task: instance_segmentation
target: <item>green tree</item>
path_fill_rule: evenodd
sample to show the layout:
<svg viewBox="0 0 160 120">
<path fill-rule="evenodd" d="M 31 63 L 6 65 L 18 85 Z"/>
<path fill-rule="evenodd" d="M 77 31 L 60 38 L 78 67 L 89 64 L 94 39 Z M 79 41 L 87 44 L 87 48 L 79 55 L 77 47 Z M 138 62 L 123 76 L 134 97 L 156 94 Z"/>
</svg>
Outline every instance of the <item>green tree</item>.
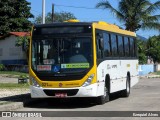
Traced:
<svg viewBox="0 0 160 120">
<path fill-rule="evenodd" d="M 31 22 L 27 19 L 35 17 L 30 13 L 31 6 L 30 8 L 30 3 L 25 0 L 0 0 L 0 9 L 1 7 L 0 12 L 0 36 L 7 34 L 8 32 L 21 31 L 29 31 L 31 27 L 32 23 L 31 25 Z"/>
<path fill-rule="evenodd" d="M 146 45 L 147 45 L 146 41 L 144 41 L 140 39 L 137 38 L 137 42 L 138 54 L 139 64 L 146 64 L 147 62 L 146 49 Z"/>
<path fill-rule="evenodd" d="M 59 12 L 61 13 L 56 12 L 54 15 L 54 22 L 63 22 L 70 19 L 76 19 L 76 18 L 72 13 L 68 12 Z M 46 23 L 52 23 L 52 13 L 48 12 L 45 19 L 46 21 Z M 40 15 L 36 17 L 34 23 L 41 23 L 42 20 L 42 16 Z"/>
<path fill-rule="evenodd" d="M 156 11 L 156 10 L 160 9 L 160 1 L 158 0 L 158 1 L 154 3 L 150 2 L 150 0 L 119 0 L 118 9 L 114 8 L 109 2 L 108 0 L 106 0 L 99 2 L 96 6 L 97 8 L 101 8 L 109 10 L 117 17 L 117 19 L 124 23 L 126 31 L 127 30 L 134 31 L 134 32 L 140 29 L 140 28 L 145 29 L 153 29 L 160 30 L 160 23 L 159 21 L 160 17 L 159 13 L 158 15 L 154 15 Z"/>
<path fill-rule="evenodd" d="M 158 62 L 159 64 L 160 60 L 160 35 L 158 36 L 154 36 L 149 38 L 147 42 L 147 46 L 146 55 L 152 58 L 154 63 Z"/>
</svg>

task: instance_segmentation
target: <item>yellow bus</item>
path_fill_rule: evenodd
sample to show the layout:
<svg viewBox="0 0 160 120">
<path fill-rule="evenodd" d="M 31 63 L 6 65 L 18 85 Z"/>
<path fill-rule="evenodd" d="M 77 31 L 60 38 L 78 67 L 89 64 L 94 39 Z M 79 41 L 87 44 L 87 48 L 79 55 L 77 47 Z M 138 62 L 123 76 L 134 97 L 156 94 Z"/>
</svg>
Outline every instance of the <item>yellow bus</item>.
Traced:
<svg viewBox="0 0 160 120">
<path fill-rule="evenodd" d="M 71 20 L 61 23 L 57 23 L 36 25 L 33 27 L 31 36 L 30 49 L 29 69 L 30 77 L 30 82 L 31 98 L 60 98 L 83 97 L 90 97 L 95 98 L 97 104 L 103 104 L 108 101 L 110 94 L 119 91 L 121 91 L 122 96 L 128 97 L 130 93 L 130 88 L 138 82 L 138 64 L 136 42 L 135 38 L 136 34 L 132 32 L 121 29 L 115 25 L 106 23 L 101 21 L 97 22 L 80 22 L 77 20 Z"/>
</svg>

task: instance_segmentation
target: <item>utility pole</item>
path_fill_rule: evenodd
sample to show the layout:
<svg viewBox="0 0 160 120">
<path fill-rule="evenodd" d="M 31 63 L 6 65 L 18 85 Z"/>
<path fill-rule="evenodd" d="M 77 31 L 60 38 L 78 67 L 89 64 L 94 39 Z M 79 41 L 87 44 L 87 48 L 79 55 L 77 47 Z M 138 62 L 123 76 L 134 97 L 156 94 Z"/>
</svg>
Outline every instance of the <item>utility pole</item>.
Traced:
<svg viewBox="0 0 160 120">
<path fill-rule="evenodd" d="M 54 4 L 52 4 L 52 22 L 54 22 Z"/>
<path fill-rule="evenodd" d="M 45 0 L 42 0 L 42 24 L 45 24 Z"/>
</svg>

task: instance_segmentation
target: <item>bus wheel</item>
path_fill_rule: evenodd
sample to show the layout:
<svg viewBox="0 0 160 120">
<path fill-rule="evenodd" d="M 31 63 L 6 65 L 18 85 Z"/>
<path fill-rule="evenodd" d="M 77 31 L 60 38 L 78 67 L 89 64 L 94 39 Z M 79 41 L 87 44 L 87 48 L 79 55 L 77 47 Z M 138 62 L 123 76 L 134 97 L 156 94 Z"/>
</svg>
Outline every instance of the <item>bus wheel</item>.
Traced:
<svg viewBox="0 0 160 120">
<path fill-rule="evenodd" d="M 97 104 L 102 105 L 109 101 L 109 92 L 107 87 L 105 85 L 104 90 L 104 95 L 97 97 Z"/>
<path fill-rule="evenodd" d="M 126 85 L 126 89 L 122 91 L 122 97 L 129 97 L 130 93 L 130 79 L 128 75 L 127 76 Z"/>
</svg>

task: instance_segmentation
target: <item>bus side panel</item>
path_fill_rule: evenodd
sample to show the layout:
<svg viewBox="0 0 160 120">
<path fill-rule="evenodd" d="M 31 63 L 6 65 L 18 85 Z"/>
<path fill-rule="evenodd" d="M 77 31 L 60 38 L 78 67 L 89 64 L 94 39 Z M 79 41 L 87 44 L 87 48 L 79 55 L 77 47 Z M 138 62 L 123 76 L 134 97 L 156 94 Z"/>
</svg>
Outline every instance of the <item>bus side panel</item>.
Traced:
<svg viewBox="0 0 160 120">
<path fill-rule="evenodd" d="M 101 91 L 99 94 L 99 91 L 98 91 L 99 95 L 101 93 L 102 96 L 104 93 L 104 82 L 102 81 L 105 81 L 106 77 L 106 75 L 109 75 L 110 79 L 110 91 L 111 93 L 117 91 L 121 90 L 125 88 L 125 81 L 123 81 L 119 78 L 122 78 L 122 74 L 120 72 L 121 70 L 120 65 L 120 61 L 118 60 L 105 60 L 99 64 L 97 70 L 97 80 L 103 83 L 98 90 L 100 89 L 102 89 L 103 88 L 103 90 L 101 90 Z"/>
<path fill-rule="evenodd" d="M 134 60 L 124 60 L 120 61 L 122 62 L 122 69 L 125 69 L 124 73 L 123 71 L 122 73 L 124 77 L 127 77 L 127 74 L 125 73 L 129 73 L 130 75 L 130 85 L 131 87 L 135 85 L 137 82 L 138 84 L 138 60 L 136 59 Z"/>
<path fill-rule="evenodd" d="M 133 76 L 135 77 L 131 77 L 131 87 L 135 86 L 134 85 L 138 83 L 139 79 L 139 77 L 137 76 Z"/>
<path fill-rule="evenodd" d="M 97 95 L 103 95 L 104 93 L 104 83 L 106 75 L 109 75 L 110 79 L 110 93 L 111 93 L 122 90 L 126 89 L 126 85 L 127 73 L 130 73 L 131 81 L 131 87 L 137 83 L 138 81 L 138 76 L 137 78 L 138 73 L 137 64 L 138 64 L 138 60 L 105 60 L 99 64 L 97 68 L 97 82 L 98 80 L 100 84 L 101 83 L 98 87 Z"/>
</svg>

